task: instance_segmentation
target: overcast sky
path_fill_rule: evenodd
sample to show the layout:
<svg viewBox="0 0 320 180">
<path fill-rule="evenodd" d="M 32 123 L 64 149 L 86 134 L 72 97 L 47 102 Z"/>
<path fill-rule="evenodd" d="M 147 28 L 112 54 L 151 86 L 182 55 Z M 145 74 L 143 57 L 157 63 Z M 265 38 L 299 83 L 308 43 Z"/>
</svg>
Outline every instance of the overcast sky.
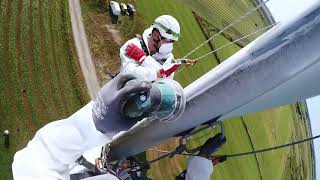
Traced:
<svg viewBox="0 0 320 180">
<path fill-rule="evenodd" d="M 283 22 L 291 19 L 299 15 L 299 13 L 313 4 L 319 2 L 320 0 L 270 0 L 267 4 L 276 21 Z M 311 121 L 313 136 L 318 135 L 320 134 L 320 96 L 318 96 L 307 100 L 307 104 Z M 315 147 L 316 159 L 316 170 L 317 174 L 315 179 L 320 180 L 320 140 L 315 140 L 314 143 Z"/>
</svg>

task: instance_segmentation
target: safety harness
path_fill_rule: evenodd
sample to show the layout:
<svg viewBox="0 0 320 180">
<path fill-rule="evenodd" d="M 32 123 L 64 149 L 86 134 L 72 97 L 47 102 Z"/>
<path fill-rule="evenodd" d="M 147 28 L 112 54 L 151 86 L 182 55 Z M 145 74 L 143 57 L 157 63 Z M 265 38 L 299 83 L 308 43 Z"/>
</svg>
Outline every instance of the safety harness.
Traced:
<svg viewBox="0 0 320 180">
<path fill-rule="evenodd" d="M 146 55 L 146 56 L 150 55 L 146 44 L 145 41 L 144 41 L 142 36 L 138 34 L 136 34 L 136 37 L 139 41 L 142 49 Z M 167 59 L 163 58 L 165 59 L 158 59 L 157 62 L 158 62 L 162 65 L 164 64 Z"/>
<path fill-rule="evenodd" d="M 136 37 L 139 41 L 142 48 L 142 49 L 146 55 L 147 57 L 149 54 L 148 49 L 146 43 L 144 41 L 142 36 L 138 34 L 135 35 Z"/>
</svg>

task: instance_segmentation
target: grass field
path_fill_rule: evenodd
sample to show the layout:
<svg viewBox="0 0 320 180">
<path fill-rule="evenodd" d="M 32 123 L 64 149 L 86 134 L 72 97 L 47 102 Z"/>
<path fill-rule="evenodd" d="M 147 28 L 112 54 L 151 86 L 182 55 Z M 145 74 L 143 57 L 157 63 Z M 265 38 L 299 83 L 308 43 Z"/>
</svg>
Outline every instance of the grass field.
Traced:
<svg viewBox="0 0 320 180">
<path fill-rule="evenodd" d="M 68 8 L 68 1 L 62 0 L 55 1 L 43 0 L 39 1 L 27 0 L 0 0 L 0 7 L 0 97 L 0 131 L 3 132 L 6 128 L 11 132 L 10 139 L 11 145 L 9 149 L 4 149 L 3 145 L 0 146 L 0 179 L 6 180 L 11 179 L 11 164 L 14 153 L 25 146 L 38 129 L 50 121 L 63 118 L 68 116 L 87 102 L 88 97 L 77 60 L 72 36 L 70 20 Z"/>
<path fill-rule="evenodd" d="M 114 73 L 119 72 L 120 62 L 119 52 L 120 46 L 113 38 L 112 33 L 107 30 L 108 21 L 111 27 L 111 19 L 106 12 L 106 7 L 101 5 L 98 1 L 86 0 L 81 0 L 80 3 L 81 3 L 82 15 L 85 26 L 86 33 L 90 47 L 91 54 L 96 68 L 100 85 L 104 84 L 110 80 L 110 74 Z"/>
<path fill-rule="evenodd" d="M 211 31 L 219 31 L 225 27 L 229 24 L 234 22 L 236 18 L 244 15 L 244 13 L 254 8 L 258 5 L 257 1 L 253 0 L 224 1 L 200 0 L 195 1 L 191 0 L 176 0 L 187 5 L 190 9 L 203 18 L 211 24 Z M 238 38 L 264 27 L 269 24 L 268 18 L 262 15 L 260 9 L 247 15 L 248 17 L 239 22 L 236 23 L 231 27 L 222 33 L 234 38 Z M 257 34 L 237 42 L 242 46 L 246 45 L 261 34 Z"/>
</svg>

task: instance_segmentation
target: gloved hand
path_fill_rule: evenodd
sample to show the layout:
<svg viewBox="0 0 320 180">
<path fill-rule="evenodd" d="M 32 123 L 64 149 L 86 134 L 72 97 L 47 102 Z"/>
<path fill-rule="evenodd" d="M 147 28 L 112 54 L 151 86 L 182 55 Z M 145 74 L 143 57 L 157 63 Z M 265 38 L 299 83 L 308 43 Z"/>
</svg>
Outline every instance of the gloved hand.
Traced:
<svg viewBox="0 0 320 180">
<path fill-rule="evenodd" d="M 127 56 L 133 59 L 138 63 L 141 64 L 145 58 L 146 56 L 143 50 L 139 48 L 139 47 L 132 43 L 128 45 L 125 50 Z"/>
<path fill-rule="evenodd" d="M 166 60 L 166 62 L 162 65 L 162 69 L 159 70 L 160 75 L 164 76 L 162 77 L 167 77 L 171 75 L 172 73 L 176 71 L 181 64 L 182 63 L 176 63 L 173 58 L 172 56 L 170 59 Z"/>
<path fill-rule="evenodd" d="M 223 156 L 217 156 L 212 159 L 212 162 L 214 166 L 218 164 L 226 161 L 227 160 L 227 156 L 225 155 L 221 155 Z"/>
<path fill-rule="evenodd" d="M 102 133 L 106 134 L 107 133 L 117 134 L 118 132 L 127 130 L 131 128 L 137 121 L 142 119 L 126 119 L 123 115 L 122 111 L 124 106 L 128 99 L 129 99 L 138 93 L 149 91 L 151 87 L 151 83 L 142 81 L 135 81 L 129 85 L 125 86 L 126 83 L 131 80 L 136 79 L 133 75 L 124 74 L 120 74 L 103 86 L 94 102 L 92 111 L 93 113 L 93 119 L 96 129 Z"/>
<path fill-rule="evenodd" d="M 218 134 L 211 138 L 206 141 L 204 145 L 202 145 L 202 146 L 198 154 L 198 155 L 209 159 L 211 155 L 217 151 L 224 143 L 225 145 L 226 140 L 225 136 L 221 133 L 218 133 Z"/>
</svg>

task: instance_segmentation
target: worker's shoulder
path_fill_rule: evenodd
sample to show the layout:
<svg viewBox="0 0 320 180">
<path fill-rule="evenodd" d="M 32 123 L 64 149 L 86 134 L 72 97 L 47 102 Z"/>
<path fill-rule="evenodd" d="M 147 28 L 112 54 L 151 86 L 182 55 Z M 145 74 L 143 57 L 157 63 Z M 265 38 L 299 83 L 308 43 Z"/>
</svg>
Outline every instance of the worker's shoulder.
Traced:
<svg viewBox="0 0 320 180">
<path fill-rule="evenodd" d="M 141 48 L 141 46 L 139 38 L 135 37 L 136 38 L 133 38 L 127 41 L 121 48 L 126 48 L 129 44 L 133 44 Z"/>
</svg>

